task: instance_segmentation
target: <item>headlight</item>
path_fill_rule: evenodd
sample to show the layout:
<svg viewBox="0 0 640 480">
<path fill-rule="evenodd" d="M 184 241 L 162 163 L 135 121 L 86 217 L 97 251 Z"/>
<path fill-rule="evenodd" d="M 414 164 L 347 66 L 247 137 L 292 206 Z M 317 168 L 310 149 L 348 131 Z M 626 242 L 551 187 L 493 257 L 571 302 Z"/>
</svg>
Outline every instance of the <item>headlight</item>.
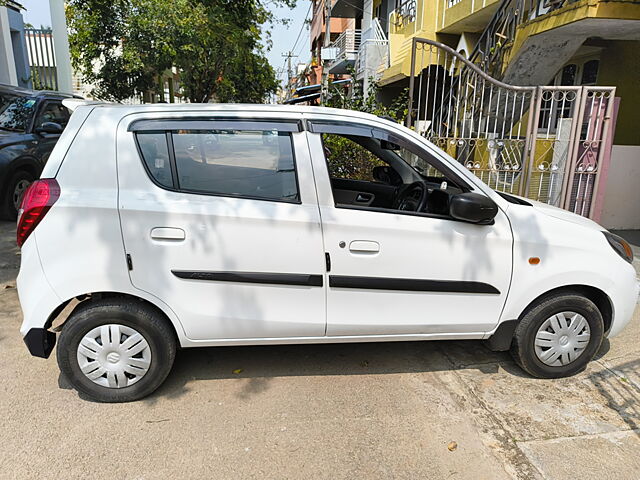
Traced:
<svg viewBox="0 0 640 480">
<path fill-rule="evenodd" d="M 632 264 L 634 256 L 630 245 L 622 238 L 609 232 L 603 231 L 603 233 L 609 243 L 616 252 L 625 260 Z"/>
</svg>

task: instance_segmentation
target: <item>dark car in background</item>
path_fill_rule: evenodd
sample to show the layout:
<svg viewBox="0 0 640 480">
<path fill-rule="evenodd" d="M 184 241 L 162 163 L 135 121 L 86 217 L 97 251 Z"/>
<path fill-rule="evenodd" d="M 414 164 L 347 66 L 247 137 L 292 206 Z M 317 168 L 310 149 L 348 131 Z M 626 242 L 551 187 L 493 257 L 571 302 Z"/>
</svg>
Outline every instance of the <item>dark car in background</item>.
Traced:
<svg viewBox="0 0 640 480">
<path fill-rule="evenodd" d="M 39 176 L 56 142 L 69 121 L 70 111 L 62 105 L 62 99 L 75 97 L 74 96 L 52 91 L 35 91 L 0 84 L 0 219 L 15 219 L 23 195 L 28 186 Z"/>
</svg>

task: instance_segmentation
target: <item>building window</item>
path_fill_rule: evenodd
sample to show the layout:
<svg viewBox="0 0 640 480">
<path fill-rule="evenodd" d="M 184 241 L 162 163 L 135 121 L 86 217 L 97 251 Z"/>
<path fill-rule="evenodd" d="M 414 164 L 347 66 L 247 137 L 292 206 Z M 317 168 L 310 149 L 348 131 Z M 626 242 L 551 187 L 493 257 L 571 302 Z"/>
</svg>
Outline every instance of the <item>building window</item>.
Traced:
<svg viewBox="0 0 640 480">
<path fill-rule="evenodd" d="M 538 126 L 539 130 L 543 130 L 550 134 L 555 133 L 559 120 L 563 118 L 571 118 L 575 113 L 576 106 L 574 100 L 575 96 L 566 93 L 565 91 L 560 90 L 556 92 L 546 91 L 543 97 L 540 110 L 540 116 Z M 584 59 L 565 65 L 558 73 L 550 83 L 551 86 L 566 86 L 570 87 L 584 85 L 596 85 L 599 64 L 599 60 L 595 59 Z"/>
<path fill-rule="evenodd" d="M 599 60 L 589 60 L 583 64 L 582 74 L 581 79 L 581 85 L 595 85 L 599 68 Z"/>
<path fill-rule="evenodd" d="M 561 72 L 560 85 L 565 86 L 571 86 L 575 85 L 577 73 L 577 64 L 570 64 L 565 66 L 564 66 Z"/>
</svg>

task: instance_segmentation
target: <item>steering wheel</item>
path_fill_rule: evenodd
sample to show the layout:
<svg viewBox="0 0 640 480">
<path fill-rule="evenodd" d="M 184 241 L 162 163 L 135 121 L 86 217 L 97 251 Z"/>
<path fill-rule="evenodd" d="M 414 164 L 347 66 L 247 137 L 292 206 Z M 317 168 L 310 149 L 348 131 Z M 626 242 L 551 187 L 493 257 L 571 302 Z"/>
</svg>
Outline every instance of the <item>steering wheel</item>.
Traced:
<svg viewBox="0 0 640 480">
<path fill-rule="evenodd" d="M 428 194 L 428 190 L 426 182 L 421 181 L 417 181 L 405 186 L 399 188 L 394 204 L 394 208 L 398 210 L 419 212 L 424 210 L 426 206 Z"/>
</svg>

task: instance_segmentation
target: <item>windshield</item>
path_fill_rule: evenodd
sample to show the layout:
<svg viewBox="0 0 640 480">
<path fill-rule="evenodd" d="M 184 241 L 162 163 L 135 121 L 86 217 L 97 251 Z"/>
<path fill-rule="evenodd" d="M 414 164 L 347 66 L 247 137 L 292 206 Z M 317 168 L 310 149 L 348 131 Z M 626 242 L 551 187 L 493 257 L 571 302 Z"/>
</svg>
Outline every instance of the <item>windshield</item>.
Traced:
<svg viewBox="0 0 640 480">
<path fill-rule="evenodd" d="M 31 97 L 20 96 L 2 92 L 0 95 L 0 130 L 21 132 L 25 132 L 27 128 L 34 111 L 36 100 Z"/>
</svg>

